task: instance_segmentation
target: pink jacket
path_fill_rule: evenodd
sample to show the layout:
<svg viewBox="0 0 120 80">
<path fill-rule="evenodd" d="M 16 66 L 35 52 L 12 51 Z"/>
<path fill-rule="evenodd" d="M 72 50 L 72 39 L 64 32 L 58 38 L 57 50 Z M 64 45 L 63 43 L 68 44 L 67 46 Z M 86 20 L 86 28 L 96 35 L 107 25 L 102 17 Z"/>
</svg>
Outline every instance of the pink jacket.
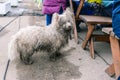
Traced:
<svg viewBox="0 0 120 80">
<path fill-rule="evenodd" d="M 64 11 L 66 8 L 66 0 L 43 0 L 43 4 L 42 13 L 45 14 L 52 14 L 56 12 L 59 13 L 61 6 Z"/>
</svg>

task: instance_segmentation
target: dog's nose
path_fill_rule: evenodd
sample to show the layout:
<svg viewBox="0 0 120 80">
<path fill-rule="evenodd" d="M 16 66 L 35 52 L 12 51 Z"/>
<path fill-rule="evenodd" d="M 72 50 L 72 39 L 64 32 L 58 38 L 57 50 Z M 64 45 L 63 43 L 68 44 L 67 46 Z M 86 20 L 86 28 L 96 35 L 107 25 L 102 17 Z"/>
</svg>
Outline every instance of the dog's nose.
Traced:
<svg viewBox="0 0 120 80">
<path fill-rule="evenodd" d="M 67 23 L 67 28 L 70 29 L 71 27 L 71 23 Z"/>
<path fill-rule="evenodd" d="M 69 30 L 71 27 L 72 26 L 68 26 Z"/>
<path fill-rule="evenodd" d="M 66 30 L 70 30 L 71 28 L 71 26 L 66 26 Z"/>
</svg>

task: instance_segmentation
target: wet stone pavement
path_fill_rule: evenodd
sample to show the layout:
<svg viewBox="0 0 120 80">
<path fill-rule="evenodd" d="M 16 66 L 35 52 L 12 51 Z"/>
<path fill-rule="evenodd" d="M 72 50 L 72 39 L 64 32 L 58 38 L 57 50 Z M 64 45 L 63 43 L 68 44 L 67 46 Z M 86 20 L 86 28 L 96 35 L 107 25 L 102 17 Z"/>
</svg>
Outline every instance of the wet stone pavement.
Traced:
<svg viewBox="0 0 120 80">
<path fill-rule="evenodd" d="M 35 54 L 37 55 L 33 57 L 34 59 L 34 63 L 31 65 L 26 65 L 21 63 L 21 62 L 16 65 L 17 72 L 19 80 L 34 80 L 32 79 L 37 80 L 65 80 L 78 79 L 80 78 L 82 74 L 79 71 L 79 67 L 72 64 L 66 60 L 64 56 L 66 55 L 62 55 L 62 57 L 58 59 L 56 59 L 58 60 L 54 62 L 49 60 L 48 57 L 49 56 L 44 55 L 46 54 L 40 56 L 40 55 Z"/>
</svg>

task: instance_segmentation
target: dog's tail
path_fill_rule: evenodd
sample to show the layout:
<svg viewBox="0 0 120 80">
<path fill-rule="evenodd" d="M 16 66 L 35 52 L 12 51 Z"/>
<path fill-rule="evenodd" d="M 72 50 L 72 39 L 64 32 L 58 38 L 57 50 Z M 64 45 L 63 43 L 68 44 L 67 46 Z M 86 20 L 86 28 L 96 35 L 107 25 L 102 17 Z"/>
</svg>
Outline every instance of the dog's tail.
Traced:
<svg viewBox="0 0 120 80">
<path fill-rule="evenodd" d="M 17 43 L 15 38 L 13 38 L 8 45 L 8 58 L 12 61 L 16 59 L 18 56 L 19 58 L 19 54 L 17 50 Z"/>
</svg>

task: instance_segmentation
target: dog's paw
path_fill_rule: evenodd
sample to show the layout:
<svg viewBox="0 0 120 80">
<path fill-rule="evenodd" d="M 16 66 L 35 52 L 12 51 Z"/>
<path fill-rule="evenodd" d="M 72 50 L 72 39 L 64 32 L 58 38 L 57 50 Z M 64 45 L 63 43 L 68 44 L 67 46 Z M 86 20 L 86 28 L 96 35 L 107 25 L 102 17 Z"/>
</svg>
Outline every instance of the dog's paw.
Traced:
<svg viewBox="0 0 120 80">
<path fill-rule="evenodd" d="M 32 61 L 31 57 L 25 57 L 22 55 L 20 55 L 20 57 L 21 61 L 25 63 L 26 65 L 30 65 L 33 64 L 33 59 Z"/>
<path fill-rule="evenodd" d="M 62 54 L 58 52 L 54 54 L 53 54 L 49 57 L 50 59 L 50 61 L 55 61 L 61 57 L 62 55 Z"/>
<path fill-rule="evenodd" d="M 30 61 L 25 61 L 23 62 L 27 65 L 29 65 L 33 64 L 33 60 L 28 60 Z"/>
</svg>

